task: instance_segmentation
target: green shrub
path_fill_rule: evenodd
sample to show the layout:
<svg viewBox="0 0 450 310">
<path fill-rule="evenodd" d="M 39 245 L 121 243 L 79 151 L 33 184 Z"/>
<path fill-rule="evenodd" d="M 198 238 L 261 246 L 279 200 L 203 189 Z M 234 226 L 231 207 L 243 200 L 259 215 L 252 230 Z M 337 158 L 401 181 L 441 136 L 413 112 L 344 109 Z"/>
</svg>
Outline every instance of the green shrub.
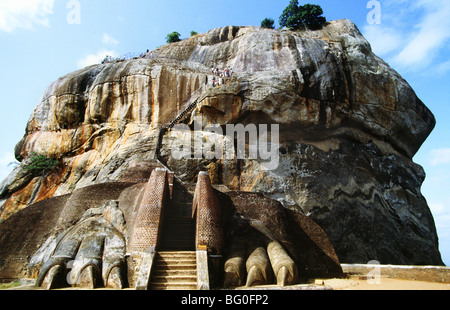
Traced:
<svg viewBox="0 0 450 310">
<path fill-rule="evenodd" d="M 259 27 L 263 28 L 274 29 L 275 27 L 275 21 L 273 19 L 269 18 L 265 18 L 261 23 L 261 26 Z"/>
<path fill-rule="evenodd" d="M 36 176 L 40 175 L 44 175 L 46 174 L 55 168 L 59 163 L 59 161 L 55 159 L 50 158 L 44 155 L 41 155 L 36 153 L 32 153 L 28 159 L 27 163 L 24 167 L 25 170 L 32 174 Z"/>
<path fill-rule="evenodd" d="M 176 42 L 181 41 L 180 37 L 181 35 L 177 32 L 175 31 L 171 33 L 166 36 L 166 42 L 168 43 L 172 43 Z"/>
</svg>

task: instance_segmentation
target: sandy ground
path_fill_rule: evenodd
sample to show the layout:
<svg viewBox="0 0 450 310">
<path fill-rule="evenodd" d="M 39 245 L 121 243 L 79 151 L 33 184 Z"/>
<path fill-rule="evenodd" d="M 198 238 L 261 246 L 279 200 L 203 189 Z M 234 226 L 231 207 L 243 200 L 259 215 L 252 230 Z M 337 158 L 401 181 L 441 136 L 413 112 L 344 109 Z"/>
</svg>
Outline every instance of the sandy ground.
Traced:
<svg viewBox="0 0 450 310">
<path fill-rule="evenodd" d="M 366 279 L 355 277 L 347 279 L 332 279 L 316 280 L 316 285 L 322 285 L 330 287 L 334 290 L 450 290 L 450 283 L 441 283 L 418 281 L 384 278 L 379 279 L 378 283 L 369 283 Z"/>
<path fill-rule="evenodd" d="M 315 280 L 315 283 L 290 286 L 282 288 L 274 285 L 263 286 L 248 288 L 246 287 L 238 288 L 238 290 L 361 290 L 365 291 L 378 290 L 445 290 L 450 290 L 450 283 L 443 283 L 419 281 L 395 279 L 389 278 L 380 278 L 377 283 L 370 283 L 366 278 L 359 276 L 354 276 L 349 278 L 321 279 Z M 0 290 L 37 290 L 33 285 L 22 285 L 24 286 L 11 287 L 0 287 Z M 81 290 L 78 288 L 66 288 L 65 290 Z"/>
</svg>

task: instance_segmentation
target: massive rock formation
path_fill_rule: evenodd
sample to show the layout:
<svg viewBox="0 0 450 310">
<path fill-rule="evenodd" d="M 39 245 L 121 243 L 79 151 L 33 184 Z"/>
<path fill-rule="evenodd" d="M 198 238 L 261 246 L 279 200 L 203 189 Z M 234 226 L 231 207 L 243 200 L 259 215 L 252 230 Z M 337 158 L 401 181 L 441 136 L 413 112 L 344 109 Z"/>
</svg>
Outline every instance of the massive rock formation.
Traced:
<svg viewBox="0 0 450 310">
<path fill-rule="evenodd" d="M 145 164 L 157 155 L 184 183 L 195 182 L 200 171 L 209 171 L 213 182 L 237 191 L 259 192 L 282 203 L 288 210 L 305 214 L 321 226 L 327 234 L 341 262 L 350 263 L 365 263 L 371 260 L 394 264 L 442 264 L 438 248 L 438 240 L 432 215 L 420 190 L 426 173 L 411 160 L 435 126 L 434 117 L 403 78 L 372 52 L 370 46 L 353 23 L 347 20 L 330 21 L 322 30 L 293 32 L 249 27 L 224 27 L 175 43 L 162 46 L 143 58 L 110 62 L 88 67 L 61 77 L 47 89 L 27 124 L 25 137 L 16 145 L 16 157 L 23 161 L 0 186 L 1 219 L 5 220 L 30 205 L 54 197 L 62 197 L 79 189 L 98 184 L 147 182 L 149 175 Z M 216 133 L 203 133 L 197 137 L 175 130 L 160 133 L 160 129 L 176 120 L 193 127 L 201 116 L 203 126 L 218 125 L 225 129 L 227 124 L 279 124 L 279 164 L 275 169 L 263 170 L 263 159 L 208 159 L 204 158 L 176 159 L 172 154 L 180 140 L 189 144 L 211 139 L 226 140 L 224 136 Z M 32 175 L 25 168 L 33 152 L 58 159 L 59 165 L 46 175 Z M 222 85 L 212 87 L 215 67 L 233 69 L 233 75 Z M 255 142 L 247 141 L 247 148 Z M 186 110 L 181 118 L 176 117 Z"/>
</svg>

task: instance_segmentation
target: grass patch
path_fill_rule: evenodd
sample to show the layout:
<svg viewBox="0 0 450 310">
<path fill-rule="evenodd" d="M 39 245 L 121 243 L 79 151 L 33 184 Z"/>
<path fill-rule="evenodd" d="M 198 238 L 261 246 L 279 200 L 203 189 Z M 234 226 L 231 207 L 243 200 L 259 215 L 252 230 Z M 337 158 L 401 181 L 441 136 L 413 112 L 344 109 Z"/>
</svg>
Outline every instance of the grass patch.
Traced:
<svg viewBox="0 0 450 310">
<path fill-rule="evenodd" d="M 21 282 L 18 280 L 8 283 L 0 283 L 0 290 L 4 290 L 17 287 L 21 286 Z"/>
</svg>

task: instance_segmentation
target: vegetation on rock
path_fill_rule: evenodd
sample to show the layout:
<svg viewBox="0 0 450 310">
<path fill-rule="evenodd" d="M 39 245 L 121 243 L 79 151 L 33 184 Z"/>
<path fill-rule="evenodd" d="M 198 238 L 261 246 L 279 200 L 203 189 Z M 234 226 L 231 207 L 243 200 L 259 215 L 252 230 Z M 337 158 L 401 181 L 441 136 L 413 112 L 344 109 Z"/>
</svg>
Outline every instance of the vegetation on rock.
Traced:
<svg viewBox="0 0 450 310">
<path fill-rule="evenodd" d="M 181 35 L 177 32 L 175 31 L 171 33 L 166 36 L 166 42 L 168 43 L 172 43 L 181 41 L 180 37 Z"/>
<path fill-rule="evenodd" d="M 29 158 L 29 162 L 24 166 L 24 169 L 33 175 L 37 176 L 40 175 L 44 175 L 46 174 L 55 168 L 58 164 L 58 160 L 42 155 L 36 153 L 32 153 Z"/>
<path fill-rule="evenodd" d="M 275 28 L 275 24 L 274 26 L 275 21 L 273 19 L 269 18 L 265 18 L 261 23 L 261 28 L 275 29 L 273 28 Z"/>
<path fill-rule="evenodd" d="M 323 12 L 322 8 L 318 5 L 310 4 L 306 4 L 302 6 L 299 6 L 298 0 L 291 0 L 290 4 L 285 8 L 282 14 L 279 19 L 280 27 L 287 27 L 293 30 L 306 29 L 316 30 L 321 28 L 326 22 L 326 18 L 322 16 Z"/>
</svg>

